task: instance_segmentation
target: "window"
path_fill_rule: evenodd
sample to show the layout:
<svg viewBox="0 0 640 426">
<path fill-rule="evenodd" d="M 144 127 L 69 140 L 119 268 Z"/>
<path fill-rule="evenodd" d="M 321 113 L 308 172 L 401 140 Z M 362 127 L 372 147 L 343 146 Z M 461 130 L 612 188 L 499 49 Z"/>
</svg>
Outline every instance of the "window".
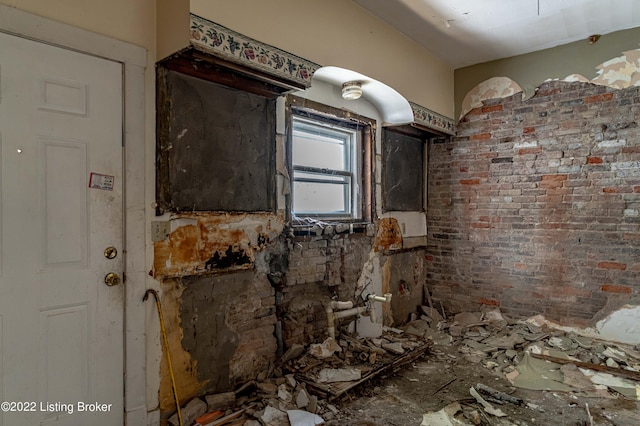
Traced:
<svg viewBox="0 0 640 426">
<path fill-rule="evenodd" d="M 292 130 L 293 196 L 292 208 L 294 217 L 316 217 L 324 219 L 356 220 L 362 218 L 363 161 L 362 156 L 362 125 L 345 121 L 331 119 L 305 114 L 303 115 L 294 115 Z"/>
</svg>

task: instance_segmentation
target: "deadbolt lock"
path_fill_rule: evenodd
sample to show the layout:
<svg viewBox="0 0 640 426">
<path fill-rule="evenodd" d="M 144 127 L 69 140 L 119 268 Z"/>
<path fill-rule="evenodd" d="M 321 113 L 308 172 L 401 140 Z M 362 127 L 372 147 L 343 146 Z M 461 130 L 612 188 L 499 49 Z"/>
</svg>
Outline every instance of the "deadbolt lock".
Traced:
<svg viewBox="0 0 640 426">
<path fill-rule="evenodd" d="M 104 281 L 106 285 L 111 286 L 115 286 L 120 284 L 121 283 L 121 279 L 118 274 L 114 273 L 115 272 L 110 272 L 105 276 Z"/>
<path fill-rule="evenodd" d="M 112 246 L 108 247 L 104 250 L 104 256 L 108 259 L 113 259 L 117 256 L 118 252 L 116 248 Z"/>
</svg>

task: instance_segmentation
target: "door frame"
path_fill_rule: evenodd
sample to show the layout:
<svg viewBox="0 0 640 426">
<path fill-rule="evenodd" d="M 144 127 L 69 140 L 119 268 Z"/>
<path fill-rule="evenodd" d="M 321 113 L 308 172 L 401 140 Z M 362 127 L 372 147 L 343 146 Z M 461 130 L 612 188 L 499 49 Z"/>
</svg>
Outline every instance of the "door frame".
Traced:
<svg viewBox="0 0 640 426">
<path fill-rule="evenodd" d="M 123 90 L 124 220 L 124 234 L 125 271 L 126 279 L 124 309 L 124 389 L 125 425 L 147 425 L 146 382 L 145 311 L 142 300 L 145 288 L 145 191 L 145 71 L 147 64 L 147 50 L 141 47 L 42 17 L 8 6 L 0 4 L 0 32 L 16 35 L 47 44 L 61 47 L 119 62 L 123 65 Z"/>
</svg>

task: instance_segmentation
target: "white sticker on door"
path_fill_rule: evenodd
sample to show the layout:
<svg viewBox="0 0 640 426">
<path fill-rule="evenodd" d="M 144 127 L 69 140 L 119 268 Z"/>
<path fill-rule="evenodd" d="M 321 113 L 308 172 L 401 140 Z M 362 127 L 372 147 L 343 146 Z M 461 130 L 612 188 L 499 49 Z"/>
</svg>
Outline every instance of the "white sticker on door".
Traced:
<svg viewBox="0 0 640 426">
<path fill-rule="evenodd" d="M 92 172 L 90 175 L 90 179 L 89 186 L 91 188 L 105 190 L 109 190 L 109 191 L 113 190 L 114 184 L 114 176 L 106 175 Z"/>
</svg>

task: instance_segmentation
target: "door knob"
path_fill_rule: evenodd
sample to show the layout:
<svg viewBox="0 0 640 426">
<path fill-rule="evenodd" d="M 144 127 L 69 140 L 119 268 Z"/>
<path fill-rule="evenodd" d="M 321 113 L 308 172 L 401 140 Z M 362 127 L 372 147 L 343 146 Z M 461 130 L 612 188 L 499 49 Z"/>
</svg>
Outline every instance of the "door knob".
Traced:
<svg viewBox="0 0 640 426">
<path fill-rule="evenodd" d="M 114 259 L 117 255 L 118 253 L 116 248 L 111 246 L 109 247 L 107 247 L 104 251 L 104 256 L 108 259 Z"/>
<path fill-rule="evenodd" d="M 110 272 L 105 276 L 104 281 L 106 285 L 111 286 L 115 286 L 120 284 L 121 283 L 121 279 L 118 274 L 114 273 L 115 272 Z"/>
</svg>

